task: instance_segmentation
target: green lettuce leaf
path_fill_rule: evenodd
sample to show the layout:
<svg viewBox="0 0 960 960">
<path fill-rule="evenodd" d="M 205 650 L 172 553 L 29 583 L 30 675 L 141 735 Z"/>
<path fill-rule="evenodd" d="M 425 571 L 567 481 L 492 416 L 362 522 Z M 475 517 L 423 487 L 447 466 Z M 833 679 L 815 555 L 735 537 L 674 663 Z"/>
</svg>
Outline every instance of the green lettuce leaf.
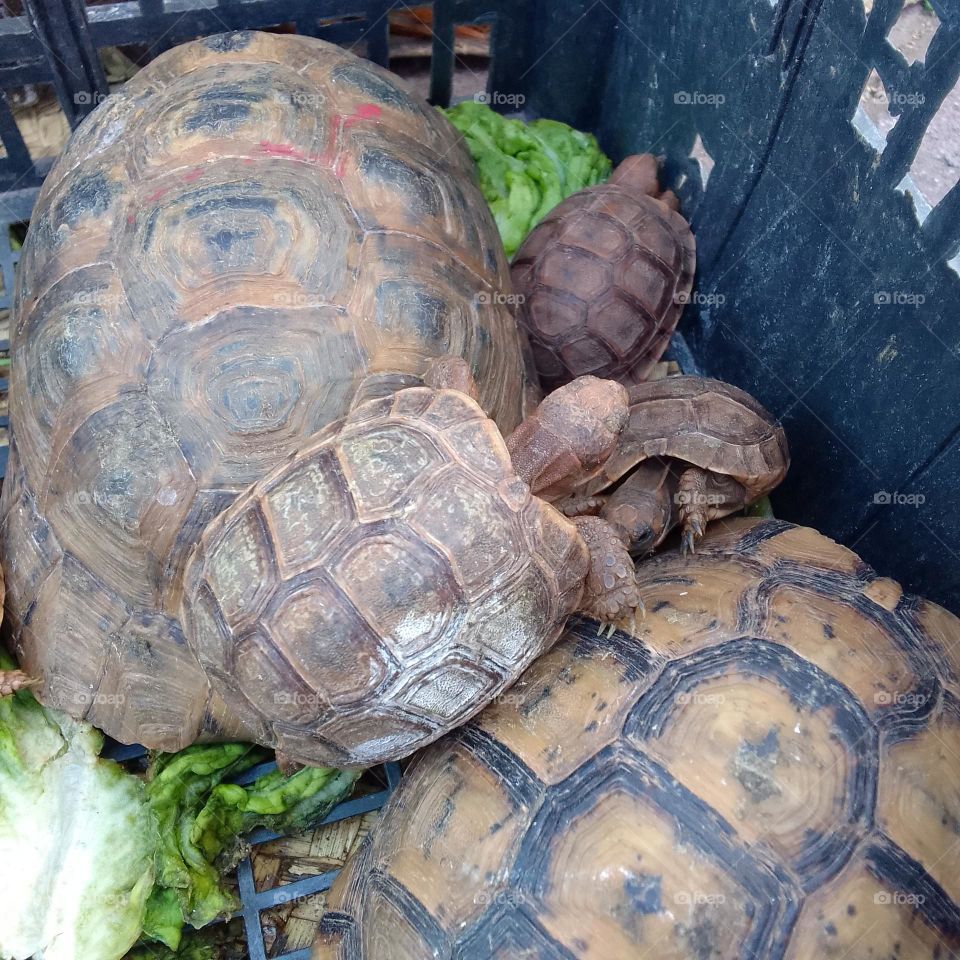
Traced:
<svg viewBox="0 0 960 960">
<path fill-rule="evenodd" d="M 605 181 L 611 172 L 611 161 L 600 149 L 595 138 L 557 121 L 542 119 L 529 123 L 502 116 L 480 102 L 466 101 L 444 111 L 449 120 L 462 134 L 475 163 L 481 190 L 492 211 L 508 256 L 513 255 L 531 229 L 561 201 L 578 190 Z"/>
<path fill-rule="evenodd" d="M 243 786 L 224 782 L 269 759 L 269 750 L 241 743 L 192 746 L 178 753 L 153 756 L 146 782 L 99 756 L 104 737 L 88 725 L 42 707 L 26 689 L 0 701 L 0 959 L 12 960 L 120 960 L 140 938 L 165 946 L 139 945 L 137 956 L 170 956 L 170 950 L 194 960 L 228 955 L 209 938 L 183 940 L 185 926 L 199 927 L 234 913 L 240 904 L 222 879 L 244 852 L 241 836 L 260 825 L 278 832 L 303 829 L 317 822 L 351 791 L 360 772 L 308 767 L 287 778 L 276 769 Z M 0 671 L 15 665 L 0 650 Z"/>
<path fill-rule="evenodd" d="M 154 884 L 156 826 L 145 802 L 143 784 L 113 762 L 99 758 L 102 736 L 88 725 L 43 708 L 24 690 L 0 701 L 0 956 L 17 960 L 114 960 L 124 955 L 140 935 L 147 899 Z M 0 653 L 0 669 L 11 668 L 13 663 Z"/>
<path fill-rule="evenodd" d="M 223 886 L 222 874 L 233 867 L 244 850 L 238 838 L 260 826 L 279 832 L 303 829 L 317 822 L 351 791 L 360 772 L 308 767 L 287 778 L 278 769 L 263 775 L 247 787 L 223 782 L 266 760 L 268 751 L 245 744 L 194 745 L 174 755 L 157 755 L 148 772 L 147 800 L 160 826 L 160 845 L 157 861 L 157 886 L 149 900 L 144 925 L 144 935 L 177 950 L 185 923 L 197 928 L 231 914 L 240 907 L 233 893 Z"/>
</svg>

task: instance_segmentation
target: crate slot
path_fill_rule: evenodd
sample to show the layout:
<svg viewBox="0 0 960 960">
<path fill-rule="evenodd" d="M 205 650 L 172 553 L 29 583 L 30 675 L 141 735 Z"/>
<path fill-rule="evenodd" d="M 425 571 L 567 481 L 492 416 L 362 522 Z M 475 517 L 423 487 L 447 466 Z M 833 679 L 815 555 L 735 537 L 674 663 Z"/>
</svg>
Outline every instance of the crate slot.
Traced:
<svg viewBox="0 0 960 960">
<path fill-rule="evenodd" d="M 690 151 L 689 157 L 697 167 L 699 173 L 701 189 L 705 191 L 707 187 L 712 171 L 715 165 L 715 161 L 707 150 L 699 133 L 697 133 L 694 143 Z"/>
<path fill-rule="evenodd" d="M 906 188 L 916 200 L 918 193 L 926 205 L 927 213 L 941 202 L 960 180 L 960 162 L 952 153 L 953 134 L 960 122 L 960 80 L 947 95 L 927 126 L 910 167 L 909 180 L 915 189 Z"/>
<path fill-rule="evenodd" d="M 940 21 L 935 12 L 916 0 L 905 0 L 896 20 L 886 35 L 887 43 L 901 55 L 908 65 L 925 63 L 926 55 L 933 38 L 940 26 Z"/>
<path fill-rule="evenodd" d="M 852 122 L 854 127 L 874 150 L 879 154 L 883 153 L 887 145 L 888 137 L 900 118 L 891 110 L 891 103 L 896 104 L 903 95 L 899 93 L 889 93 L 876 69 L 872 69 L 862 90 L 856 112 Z"/>
</svg>

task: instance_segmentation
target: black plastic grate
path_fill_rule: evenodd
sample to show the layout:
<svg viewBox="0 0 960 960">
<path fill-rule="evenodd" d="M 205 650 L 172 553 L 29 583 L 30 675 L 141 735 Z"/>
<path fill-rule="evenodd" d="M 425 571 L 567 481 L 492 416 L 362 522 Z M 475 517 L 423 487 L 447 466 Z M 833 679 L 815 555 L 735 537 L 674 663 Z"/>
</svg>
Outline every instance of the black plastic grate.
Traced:
<svg viewBox="0 0 960 960">
<path fill-rule="evenodd" d="M 382 67 L 390 65 L 389 11 L 410 9 L 402 0 L 152 0 L 128 0 L 87 6 L 83 0 L 23 0 L 24 14 L 0 17 L 0 94 L 27 84 L 50 84 L 72 129 L 110 93 L 97 51 L 105 47 L 130 46 L 145 50 L 147 60 L 178 44 L 194 38 L 241 29 L 263 29 L 292 26 L 297 32 L 353 48 Z M 483 22 L 492 24 L 490 89 L 519 90 L 524 68 L 528 18 L 521 5 L 501 0 L 435 0 L 433 6 L 435 27 L 431 60 L 431 100 L 442 107 L 450 103 L 454 69 L 454 26 L 459 23 Z M 7 156 L 0 158 L 0 190 L 8 193 L 39 186 L 53 158 L 31 156 L 5 96 L 0 96 L 0 137 Z"/>
</svg>

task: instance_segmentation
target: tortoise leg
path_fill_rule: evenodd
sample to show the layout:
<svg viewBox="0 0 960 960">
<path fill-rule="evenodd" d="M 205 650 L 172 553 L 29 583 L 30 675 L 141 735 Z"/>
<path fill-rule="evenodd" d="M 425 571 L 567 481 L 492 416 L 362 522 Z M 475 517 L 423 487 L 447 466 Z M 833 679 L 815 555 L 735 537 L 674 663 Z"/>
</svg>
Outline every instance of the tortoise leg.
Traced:
<svg viewBox="0 0 960 960">
<path fill-rule="evenodd" d="M 599 620 L 603 623 L 611 623 L 630 617 L 635 618 L 637 611 L 645 612 L 637 583 L 634 564 L 620 535 L 610 524 L 600 518 L 585 516 L 573 519 L 578 532 L 588 548 L 590 556 L 590 568 L 586 579 L 580 608 L 582 612 Z"/>
<path fill-rule="evenodd" d="M 693 553 L 697 542 L 704 534 L 709 521 L 726 515 L 745 506 L 747 498 L 745 488 L 733 478 L 713 473 L 698 467 L 688 467 L 680 476 L 676 498 L 679 505 L 679 519 L 683 528 L 681 547 L 683 553 Z"/>
<path fill-rule="evenodd" d="M 0 671 L 0 698 L 10 696 L 22 689 L 32 686 L 39 682 L 36 678 L 31 677 L 19 670 L 14 670 L 10 671 Z"/>
<path fill-rule="evenodd" d="M 614 450 L 629 416 L 628 395 L 626 389 L 616 382 L 585 375 L 548 395 L 533 414 L 522 422 L 506 442 L 517 475 L 529 485 L 533 493 L 552 502 L 563 499 L 597 473 Z"/>
<path fill-rule="evenodd" d="M 568 518 L 573 518 L 581 516 L 598 516 L 607 500 L 604 496 L 581 496 L 573 495 L 555 503 L 556 508 Z"/>
<path fill-rule="evenodd" d="M 466 361 L 459 357 L 445 356 L 431 360 L 423 377 L 423 381 L 426 386 L 439 390 L 444 389 L 452 389 L 465 394 L 475 400 L 479 399 L 478 389 L 470 368 Z"/>
</svg>

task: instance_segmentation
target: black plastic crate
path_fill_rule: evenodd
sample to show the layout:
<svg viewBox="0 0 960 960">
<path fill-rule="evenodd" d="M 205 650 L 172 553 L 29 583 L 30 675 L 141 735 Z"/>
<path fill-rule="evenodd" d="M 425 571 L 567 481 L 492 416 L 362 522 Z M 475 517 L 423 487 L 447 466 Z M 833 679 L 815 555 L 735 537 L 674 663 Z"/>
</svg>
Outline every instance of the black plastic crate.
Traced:
<svg viewBox="0 0 960 960">
<path fill-rule="evenodd" d="M 795 460 L 791 473 L 773 498 L 777 515 L 820 528 L 911 589 L 960 611 L 960 511 L 954 510 L 954 479 L 960 472 L 960 229 L 960 188 L 956 184 L 931 210 L 910 181 L 910 167 L 932 119 L 960 76 L 960 4 L 930 0 L 940 24 L 923 61 L 909 65 L 886 39 L 902 10 L 904 0 L 876 0 L 869 15 L 862 0 L 730 0 L 722 4 L 655 3 L 650 0 L 436 0 L 430 94 L 436 104 L 449 103 L 455 66 L 453 29 L 457 23 L 493 22 L 488 90 L 492 103 L 523 104 L 526 115 L 552 117 L 594 132 L 615 162 L 631 152 L 650 151 L 664 157 L 665 181 L 677 191 L 698 240 L 698 281 L 671 351 L 685 370 L 715 374 L 748 389 L 785 422 Z M 223 30 L 292 24 L 297 31 L 362 48 L 371 59 L 389 64 L 388 11 L 401 3 L 325 0 L 140 0 L 84 7 L 78 0 L 26 0 L 26 14 L 0 19 L 0 84 L 51 83 L 72 126 L 108 91 L 95 51 L 107 45 L 139 44 L 153 56 L 177 42 Z M 29 156 L 6 101 L 0 99 L 0 135 L 7 151 L 0 167 L 0 229 L 26 221 L 51 158 Z M 252 958 L 265 957 L 258 912 L 291 889 L 256 894 L 249 862 L 238 871 Z M 863 115 L 858 102 L 873 70 L 890 92 L 895 127 L 884 137 Z M 1 307 L 9 307 L 17 253 L 0 241 Z M 330 818 L 352 815 L 383 801 L 387 791 L 339 806 Z M 298 895 L 327 889 L 333 875 L 305 879 Z"/>
</svg>

